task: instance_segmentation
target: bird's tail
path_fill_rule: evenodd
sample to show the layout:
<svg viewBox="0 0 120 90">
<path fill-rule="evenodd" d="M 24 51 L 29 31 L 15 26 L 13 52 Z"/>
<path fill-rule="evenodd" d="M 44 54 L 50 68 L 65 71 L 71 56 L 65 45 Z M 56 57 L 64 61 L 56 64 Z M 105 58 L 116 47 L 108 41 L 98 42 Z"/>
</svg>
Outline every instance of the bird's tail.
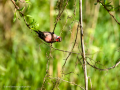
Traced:
<svg viewBox="0 0 120 90">
<path fill-rule="evenodd" d="M 34 30 L 38 35 L 40 38 L 44 40 L 45 38 L 44 33 L 38 30 L 39 31 L 35 30 Z"/>
<path fill-rule="evenodd" d="M 38 30 L 34 30 L 34 32 L 38 33 L 36 34 L 41 34 L 42 32 Z"/>
</svg>

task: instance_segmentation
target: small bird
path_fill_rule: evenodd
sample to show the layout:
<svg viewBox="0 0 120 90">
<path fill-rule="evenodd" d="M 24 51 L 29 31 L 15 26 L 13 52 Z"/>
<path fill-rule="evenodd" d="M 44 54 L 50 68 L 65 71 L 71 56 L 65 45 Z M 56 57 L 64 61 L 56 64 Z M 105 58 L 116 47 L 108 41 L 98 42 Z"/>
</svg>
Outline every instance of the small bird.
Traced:
<svg viewBox="0 0 120 90">
<path fill-rule="evenodd" d="M 60 36 L 58 36 L 52 32 L 47 32 L 35 31 L 41 39 L 48 43 L 61 42 L 61 40 L 62 40 Z"/>
</svg>

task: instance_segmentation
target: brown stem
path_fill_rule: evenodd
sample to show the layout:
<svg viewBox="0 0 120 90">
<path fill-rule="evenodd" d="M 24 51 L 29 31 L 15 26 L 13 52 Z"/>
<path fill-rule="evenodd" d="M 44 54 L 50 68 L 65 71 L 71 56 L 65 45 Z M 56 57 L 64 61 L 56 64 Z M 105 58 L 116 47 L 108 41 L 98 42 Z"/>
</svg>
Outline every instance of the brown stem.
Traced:
<svg viewBox="0 0 120 90">
<path fill-rule="evenodd" d="M 82 18 L 82 0 L 79 0 L 79 18 L 80 28 L 80 32 L 81 46 L 82 52 L 83 66 L 84 73 L 85 83 L 85 90 L 88 90 L 88 83 L 87 70 L 86 63 L 85 54 L 84 41 L 83 35 L 84 37 L 83 33 L 83 29 Z"/>
<path fill-rule="evenodd" d="M 115 16 L 111 14 L 109 9 L 107 9 L 107 7 L 99 0 L 96 1 L 102 4 L 102 5 L 107 11 L 114 20 L 120 25 L 120 21 L 119 23 L 118 20 L 114 17 Z"/>
<path fill-rule="evenodd" d="M 56 26 L 58 22 L 59 21 L 62 14 L 68 4 L 68 1 L 70 0 L 67 0 L 66 3 L 66 4 L 62 11 L 60 12 L 62 13 L 59 13 L 56 19 L 55 25 L 54 26 L 53 33 L 54 33 Z"/>
<path fill-rule="evenodd" d="M 75 46 L 77 39 L 78 31 L 79 27 L 79 23 L 78 23 L 76 36 L 75 41 L 71 50 L 71 52 L 70 52 L 65 60 L 65 62 L 63 66 L 62 67 L 63 69 L 65 65 L 67 61 L 67 60 L 71 54 L 71 53 L 73 50 Z"/>
<path fill-rule="evenodd" d="M 113 66 L 108 68 L 102 69 L 95 66 L 91 64 L 87 61 L 87 64 L 94 68 L 99 70 L 102 71 L 106 71 L 112 69 L 116 67 L 120 64 L 120 61 Z"/>
<path fill-rule="evenodd" d="M 27 27 L 32 30 L 30 26 L 27 22 L 25 18 L 25 16 L 20 10 L 19 12 L 22 16 Z M 17 10 L 21 9 L 16 5 L 16 4 L 14 0 L 11 0 Z"/>
</svg>

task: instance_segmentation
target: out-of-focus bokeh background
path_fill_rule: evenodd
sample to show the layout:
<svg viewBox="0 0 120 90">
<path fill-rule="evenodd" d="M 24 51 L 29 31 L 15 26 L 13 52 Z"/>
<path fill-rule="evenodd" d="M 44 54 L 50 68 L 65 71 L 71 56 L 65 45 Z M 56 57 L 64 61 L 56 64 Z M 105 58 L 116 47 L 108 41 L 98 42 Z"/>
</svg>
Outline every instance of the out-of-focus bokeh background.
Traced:
<svg viewBox="0 0 120 90">
<path fill-rule="evenodd" d="M 62 74 L 62 67 L 68 54 L 67 53 L 52 49 L 51 54 L 50 53 L 50 48 L 41 41 L 38 37 L 36 33 L 28 28 L 25 23 L 23 19 L 16 10 L 11 0 L 0 0 L 0 90 L 39 90 L 42 86 L 44 78 L 46 74 L 46 65 L 49 58 L 49 73 L 51 78 L 47 77 L 44 85 L 44 89 L 49 90 L 53 89 L 57 90 L 58 88 L 61 90 L 82 90 L 79 86 L 74 85 L 68 82 L 73 82 L 80 86 L 84 87 L 84 75 L 83 71 L 82 66 L 77 59 L 77 54 L 71 54 L 64 68 L 64 74 Z M 86 53 L 87 60 L 93 65 L 95 65 L 100 68 L 106 68 L 110 67 L 114 65 L 118 62 L 120 57 L 119 53 L 120 41 L 120 27 L 104 8 L 100 4 L 94 5 L 96 2 L 96 0 L 89 0 L 87 1 L 83 0 L 83 20 L 84 38 Z M 35 21 L 34 26 L 35 24 L 36 28 L 42 31 L 52 31 L 54 27 L 54 23 L 56 19 L 58 13 L 58 9 L 63 9 L 65 5 L 66 0 L 61 0 L 64 2 L 59 5 L 59 0 L 30 0 L 31 3 L 25 3 L 21 0 L 17 2 L 17 5 L 21 7 L 26 6 L 25 10 L 23 11 L 26 15 L 30 15 Z M 62 36 L 62 42 L 53 44 L 53 47 L 64 50 L 70 51 L 74 43 L 75 39 L 77 24 L 78 19 L 79 21 L 79 0 L 70 0 L 67 6 L 62 15 L 60 20 L 57 25 L 55 31 L 56 34 Z M 96 70 L 88 65 L 87 66 L 88 76 L 90 77 L 92 84 L 92 90 L 120 90 L 120 65 L 117 67 L 108 71 L 102 71 Z M 80 37 L 78 32 L 77 43 L 73 51 L 78 53 L 80 50 Z M 114 9 L 116 10 L 111 12 L 120 23 L 120 9 Z M 116 7 L 116 6 L 120 5 L 120 0 L 111 0 L 111 4 Z M 56 77 L 62 78 L 58 84 L 56 81 Z M 89 79 L 89 89 L 91 88 L 91 84 Z M 14 21 L 15 14 L 16 12 L 17 17 Z M 19 87 L 13 87 L 17 85 Z M 108 0 L 104 0 L 107 2 Z M 27 6 L 29 9 L 27 10 Z M 30 20 L 27 21 L 31 22 Z"/>
</svg>

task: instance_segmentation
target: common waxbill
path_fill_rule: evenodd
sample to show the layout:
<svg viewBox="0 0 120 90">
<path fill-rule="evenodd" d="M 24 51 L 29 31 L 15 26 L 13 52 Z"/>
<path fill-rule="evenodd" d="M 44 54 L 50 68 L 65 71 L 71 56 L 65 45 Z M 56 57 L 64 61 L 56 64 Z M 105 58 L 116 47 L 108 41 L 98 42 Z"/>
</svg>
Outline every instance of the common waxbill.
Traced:
<svg viewBox="0 0 120 90">
<path fill-rule="evenodd" d="M 62 37 L 58 36 L 52 32 L 47 32 L 35 31 L 41 39 L 48 43 L 61 42 L 61 38 Z"/>
</svg>

